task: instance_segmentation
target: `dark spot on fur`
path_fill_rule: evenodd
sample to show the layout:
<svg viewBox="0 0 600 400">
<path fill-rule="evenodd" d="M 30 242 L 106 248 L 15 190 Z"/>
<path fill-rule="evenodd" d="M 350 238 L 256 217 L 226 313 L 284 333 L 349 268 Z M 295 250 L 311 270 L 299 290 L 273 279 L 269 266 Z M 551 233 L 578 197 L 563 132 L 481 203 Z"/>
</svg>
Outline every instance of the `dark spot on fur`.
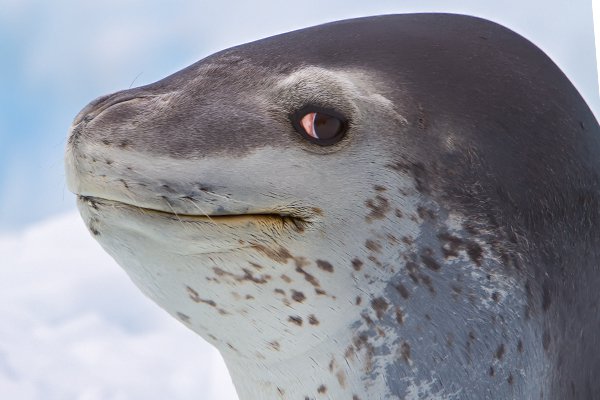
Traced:
<svg viewBox="0 0 600 400">
<path fill-rule="evenodd" d="M 425 130 L 427 127 L 427 118 L 424 110 L 421 104 L 418 108 L 417 119 L 417 125 L 420 130 Z"/>
<path fill-rule="evenodd" d="M 525 314 L 525 319 L 529 319 L 531 316 L 532 309 L 533 303 L 533 295 L 530 284 L 529 280 L 527 280 L 524 287 L 525 287 L 527 302 L 524 312 Z"/>
<path fill-rule="evenodd" d="M 121 148 L 125 148 L 129 146 L 130 145 L 130 141 L 126 140 L 122 140 L 119 144 L 118 147 Z"/>
<path fill-rule="evenodd" d="M 393 235 L 387 232 L 386 237 L 389 243 L 393 244 L 397 244 L 398 243 L 398 239 Z"/>
<path fill-rule="evenodd" d="M 314 214 L 321 216 L 325 215 L 324 214 L 322 209 L 317 207 L 313 207 L 311 208 Z"/>
<path fill-rule="evenodd" d="M 254 296 L 247 294 L 245 297 L 246 300 L 251 300 L 255 299 Z"/>
<path fill-rule="evenodd" d="M 346 350 L 344 354 L 344 357 L 347 359 L 351 360 L 354 358 L 355 352 L 353 345 L 349 345 Z"/>
<path fill-rule="evenodd" d="M 505 348 L 504 344 L 501 344 L 497 349 L 495 355 L 495 356 L 498 360 L 502 360 L 503 357 L 505 353 Z"/>
<path fill-rule="evenodd" d="M 314 314 L 310 314 L 308 320 L 310 325 L 319 325 L 319 321 L 318 320 Z"/>
<path fill-rule="evenodd" d="M 216 307 L 216 302 L 212 300 L 208 299 L 209 300 L 200 298 L 198 300 L 199 303 L 204 303 L 212 307 Z"/>
<path fill-rule="evenodd" d="M 288 260 L 293 258 L 289 251 L 281 246 L 276 251 L 270 248 L 259 244 L 256 244 L 252 247 L 269 258 L 279 263 L 283 264 L 287 263 Z"/>
<path fill-rule="evenodd" d="M 421 253 L 421 260 L 426 267 L 434 271 L 439 271 L 442 267 L 437 263 L 433 257 L 433 253 L 431 249 L 425 249 L 423 253 L 422 255 Z"/>
<path fill-rule="evenodd" d="M 187 315 L 183 313 L 179 312 L 176 313 L 178 319 L 187 324 L 188 323 L 190 322 L 190 317 Z"/>
<path fill-rule="evenodd" d="M 494 291 L 491 296 L 491 297 L 494 302 L 498 303 L 500 299 L 500 293 L 496 291 Z"/>
<path fill-rule="evenodd" d="M 126 189 L 129 189 L 129 187 L 127 183 L 124 179 L 119 179 L 119 180 L 123 185 Z"/>
<path fill-rule="evenodd" d="M 363 265 L 363 263 L 360 259 L 356 258 L 352 260 L 352 265 L 355 271 L 360 271 Z"/>
<path fill-rule="evenodd" d="M 401 308 L 400 307 L 396 307 L 395 310 L 396 321 L 400 324 L 402 325 L 404 322 L 404 315 Z"/>
<path fill-rule="evenodd" d="M 280 294 L 285 296 L 285 291 L 279 288 L 275 288 L 277 289 L 274 289 L 274 293 Z"/>
<path fill-rule="evenodd" d="M 371 303 L 372 308 L 376 311 L 377 318 L 380 319 L 383 317 L 389 305 L 385 299 L 381 297 L 379 297 L 372 300 Z"/>
<path fill-rule="evenodd" d="M 224 270 L 218 267 L 213 267 L 213 271 L 217 276 L 224 277 L 229 277 L 234 279 L 235 281 L 240 282 L 249 281 L 258 284 L 265 284 L 271 279 L 271 275 L 265 275 L 258 277 L 254 277 L 253 272 L 245 268 L 241 268 L 244 273 L 243 275 L 236 275 L 230 272 Z"/>
<path fill-rule="evenodd" d="M 361 316 L 363 320 L 368 324 L 366 325 L 373 326 L 374 324 L 374 323 L 372 319 L 370 318 L 368 314 L 364 313 L 362 313 Z"/>
<path fill-rule="evenodd" d="M 291 283 L 292 282 L 291 277 L 290 279 L 287 275 L 283 274 L 280 276 L 283 281 L 287 283 Z"/>
<path fill-rule="evenodd" d="M 192 288 L 188 286 L 186 286 L 186 289 L 190 298 L 195 302 L 199 302 L 199 294 Z"/>
<path fill-rule="evenodd" d="M 328 262 L 323 260 L 317 259 L 316 262 L 317 266 L 322 270 L 327 272 L 332 273 L 333 271 L 334 270 L 332 265 Z"/>
<path fill-rule="evenodd" d="M 292 289 L 292 296 L 291 296 L 294 301 L 301 303 L 306 299 L 306 297 L 302 292 Z"/>
<path fill-rule="evenodd" d="M 360 305 L 362 301 L 362 298 L 359 296 L 357 296 L 355 302 L 356 305 Z"/>
<path fill-rule="evenodd" d="M 427 286 L 427 287 L 432 294 L 435 294 L 436 292 L 434 287 L 433 286 L 431 278 L 429 276 L 422 273 L 420 274 L 419 275 L 420 281 Z"/>
<path fill-rule="evenodd" d="M 369 250 L 373 252 L 380 252 L 381 250 L 381 245 L 377 242 L 369 239 L 365 241 L 365 247 Z"/>
<path fill-rule="evenodd" d="M 543 311 L 547 311 L 550 307 L 551 303 L 550 289 L 547 282 L 546 281 L 543 285 L 542 290 L 542 307 Z"/>
<path fill-rule="evenodd" d="M 404 299 L 408 299 L 410 296 L 410 294 L 407 288 L 401 283 L 400 283 L 396 285 L 395 284 L 395 288 Z"/>
<path fill-rule="evenodd" d="M 383 265 L 377 258 L 373 256 L 369 256 L 368 259 L 370 261 L 374 264 L 379 267 L 383 267 Z"/>
<path fill-rule="evenodd" d="M 325 385 L 321 384 L 318 388 L 317 390 L 319 392 L 317 393 L 324 394 L 327 392 L 327 389 Z"/>
<path fill-rule="evenodd" d="M 467 245 L 466 251 L 468 255 L 473 262 L 479 266 L 480 266 L 483 258 L 483 251 L 480 245 L 475 242 L 468 242 Z"/>
<path fill-rule="evenodd" d="M 442 233 L 437 236 L 442 241 L 442 248 L 441 246 L 442 253 L 445 258 L 454 257 L 458 257 L 459 253 L 457 252 L 462 249 L 464 245 L 463 240 L 457 237 L 451 235 L 447 233 Z"/>
<path fill-rule="evenodd" d="M 435 218 L 435 213 L 431 210 L 422 206 L 418 206 L 417 211 L 417 212 L 419 216 L 422 220 L 434 220 Z"/>
<path fill-rule="evenodd" d="M 480 232 L 476 225 L 473 223 L 469 221 L 468 221 L 463 224 L 463 228 L 471 235 L 478 235 Z"/>
<path fill-rule="evenodd" d="M 395 216 L 399 218 L 402 218 L 403 216 L 403 214 L 401 210 L 399 209 L 395 209 Z"/>
<path fill-rule="evenodd" d="M 405 363 L 409 364 L 409 363 L 411 356 L 411 350 L 410 346 L 407 342 L 403 342 L 401 345 L 400 352 L 402 358 Z"/>
<path fill-rule="evenodd" d="M 490 366 L 489 371 L 489 375 L 493 377 L 495 374 L 495 370 L 493 366 Z"/>
<path fill-rule="evenodd" d="M 545 330 L 542 336 L 542 341 L 543 347 L 545 351 L 548 351 L 551 341 L 551 337 L 549 332 L 547 331 L 549 330 Z"/>
<path fill-rule="evenodd" d="M 418 273 L 417 275 L 418 268 L 418 264 L 412 261 L 408 261 L 405 265 L 405 267 L 408 272 L 409 276 L 415 284 L 419 284 Z"/>
<path fill-rule="evenodd" d="M 298 263 L 295 270 L 304 276 L 306 281 L 307 281 L 316 288 L 320 287 L 320 284 L 318 280 L 311 274 L 305 271 Z"/>
<path fill-rule="evenodd" d="M 216 308 L 220 315 L 227 315 L 228 313 L 224 309 L 217 307 L 217 306 L 216 302 L 210 299 L 206 299 L 200 298 L 198 293 L 195 290 L 188 286 L 186 286 L 186 289 L 190 298 L 195 302 L 197 303 L 201 303 L 206 304 L 214 308 Z"/>
<path fill-rule="evenodd" d="M 270 347 L 275 350 L 278 351 L 280 350 L 280 343 L 277 341 L 271 341 L 273 342 L 269 342 L 269 347 Z"/>
<path fill-rule="evenodd" d="M 238 352 L 238 350 L 230 343 L 228 342 L 226 343 L 229 348 L 234 351 Z"/>
<path fill-rule="evenodd" d="M 416 188 L 420 193 L 425 194 L 430 194 L 430 189 L 427 172 L 424 164 L 420 163 L 415 163 L 411 165 L 410 170 L 412 174 L 414 181 L 415 179 Z"/>
<path fill-rule="evenodd" d="M 366 217 L 367 222 L 371 222 L 372 220 L 376 220 L 383 219 L 389 210 L 390 210 L 389 201 L 385 198 L 379 194 L 375 196 L 375 199 L 369 199 L 364 203 L 370 210 L 369 214 Z"/>
<path fill-rule="evenodd" d="M 289 316 L 288 321 L 293 323 L 301 327 L 303 322 L 301 317 L 297 316 Z"/>
<path fill-rule="evenodd" d="M 338 370 L 336 374 L 336 377 L 340 386 L 343 388 L 347 387 L 346 386 L 346 375 L 344 371 L 342 370 Z"/>
<path fill-rule="evenodd" d="M 523 343 L 521 339 L 519 339 L 517 345 L 517 349 L 519 353 L 523 353 L 524 349 Z"/>
<path fill-rule="evenodd" d="M 254 268 L 258 270 L 262 270 L 264 267 L 258 264 L 253 262 L 249 262 L 250 265 Z"/>
<path fill-rule="evenodd" d="M 514 379 L 512 373 L 509 373 L 509 375 L 507 379 L 507 381 L 509 385 L 513 385 L 514 381 Z"/>
<path fill-rule="evenodd" d="M 374 190 L 375 190 L 379 192 L 383 192 L 387 190 L 388 189 L 384 187 L 379 185 L 375 185 L 373 186 Z"/>
</svg>

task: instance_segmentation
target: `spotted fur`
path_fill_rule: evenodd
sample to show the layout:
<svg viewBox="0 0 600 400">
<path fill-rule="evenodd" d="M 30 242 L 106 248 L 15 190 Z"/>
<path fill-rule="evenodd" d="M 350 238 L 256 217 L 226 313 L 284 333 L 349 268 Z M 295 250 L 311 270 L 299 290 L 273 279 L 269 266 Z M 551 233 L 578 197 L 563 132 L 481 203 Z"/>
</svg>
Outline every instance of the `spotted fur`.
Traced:
<svg viewBox="0 0 600 400">
<path fill-rule="evenodd" d="M 222 352 L 241 399 L 589 399 L 599 395 L 600 295 L 599 128 L 590 110 L 558 68 L 537 48 L 511 31 L 483 20 L 458 15 L 420 14 L 376 17 L 337 22 L 278 36 L 220 52 L 152 85 L 116 93 L 93 101 L 76 118 L 69 137 L 66 159 L 69 187 L 78 194 L 81 213 L 95 239 L 116 259 L 145 294 Z M 307 141 L 295 131 L 289 116 L 305 105 L 316 105 L 341 112 L 349 121 L 349 130 L 340 142 L 326 148 Z"/>
</svg>

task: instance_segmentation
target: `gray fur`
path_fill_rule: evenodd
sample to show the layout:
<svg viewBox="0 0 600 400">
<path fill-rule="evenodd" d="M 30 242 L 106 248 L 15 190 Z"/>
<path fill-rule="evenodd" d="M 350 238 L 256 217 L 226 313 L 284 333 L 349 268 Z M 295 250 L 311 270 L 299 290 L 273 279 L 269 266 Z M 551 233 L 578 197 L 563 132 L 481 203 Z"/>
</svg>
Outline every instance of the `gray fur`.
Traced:
<svg viewBox="0 0 600 400">
<path fill-rule="evenodd" d="M 471 17 L 440 14 L 414 14 L 364 18 L 337 22 L 292 32 L 222 51 L 154 84 L 109 95 L 92 102 L 75 118 L 66 155 L 70 188 L 79 195 L 81 212 L 92 233 L 148 296 L 219 348 L 228 363 L 241 399 L 261 398 L 512 399 L 590 399 L 600 395 L 600 332 L 599 125 L 572 84 L 546 55 L 522 37 L 494 23 Z M 306 104 L 320 105 L 342 113 L 351 121 L 347 136 L 335 146 L 321 147 L 304 140 L 292 127 L 289 115 Z"/>
</svg>

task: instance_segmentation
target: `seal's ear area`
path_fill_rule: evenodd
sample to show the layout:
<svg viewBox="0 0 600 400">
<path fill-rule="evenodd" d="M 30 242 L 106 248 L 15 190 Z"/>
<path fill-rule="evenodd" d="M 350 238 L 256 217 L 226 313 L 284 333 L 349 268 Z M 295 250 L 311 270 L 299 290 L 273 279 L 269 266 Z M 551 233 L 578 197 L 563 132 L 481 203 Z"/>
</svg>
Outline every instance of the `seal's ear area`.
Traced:
<svg viewBox="0 0 600 400">
<path fill-rule="evenodd" d="M 291 122 L 296 131 L 309 141 L 322 146 L 328 146 L 339 142 L 345 135 L 348 129 L 349 125 L 347 118 L 340 113 L 334 110 L 316 106 L 309 105 L 301 108 L 290 115 Z"/>
</svg>

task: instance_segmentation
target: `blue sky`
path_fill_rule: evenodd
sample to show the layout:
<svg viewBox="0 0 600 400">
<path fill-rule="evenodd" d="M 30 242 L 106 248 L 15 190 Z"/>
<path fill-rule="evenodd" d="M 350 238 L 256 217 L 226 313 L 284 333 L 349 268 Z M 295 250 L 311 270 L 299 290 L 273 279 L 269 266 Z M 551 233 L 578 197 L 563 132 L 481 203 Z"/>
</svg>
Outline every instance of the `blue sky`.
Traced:
<svg viewBox="0 0 600 400">
<path fill-rule="evenodd" d="M 452 12 L 476 15 L 504 24 L 533 41 L 551 56 L 576 85 L 596 113 L 600 115 L 591 0 L 502 0 L 460 0 L 380 1 L 350 0 L 289 2 L 272 0 L 200 2 L 140 0 L 106 0 L 99 2 L 68 0 L 0 0 L 0 255 L 0 355 L 0 397 L 15 399 L 79 399 L 83 400 L 174 399 L 232 400 L 236 398 L 225 368 L 217 352 L 143 297 L 123 272 L 89 236 L 75 211 L 74 197 L 65 189 L 62 156 L 66 135 L 73 116 L 93 98 L 112 91 L 153 82 L 223 48 L 279 33 L 337 19 L 379 14 L 414 12 Z"/>
</svg>

